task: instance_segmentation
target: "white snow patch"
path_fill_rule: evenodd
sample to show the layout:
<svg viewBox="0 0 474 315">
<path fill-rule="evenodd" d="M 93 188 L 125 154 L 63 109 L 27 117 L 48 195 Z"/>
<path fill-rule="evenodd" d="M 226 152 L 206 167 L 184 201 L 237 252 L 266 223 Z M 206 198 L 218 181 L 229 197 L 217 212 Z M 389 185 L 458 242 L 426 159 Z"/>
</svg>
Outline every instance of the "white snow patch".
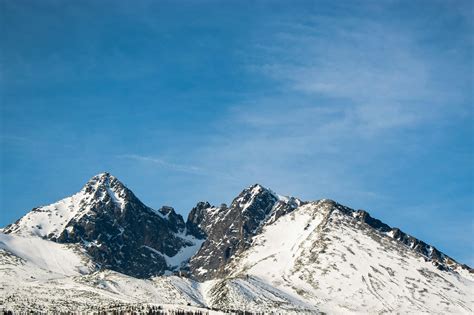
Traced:
<svg viewBox="0 0 474 315">
<path fill-rule="evenodd" d="M 1 248 L 33 264 L 40 268 L 59 274 L 67 276 L 71 276 L 83 274 L 85 272 L 89 269 L 85 258 L 72 250 L 65 245 L 46 240 L 36 237 L 28 237 L 4 234 L 0 232 L 0 248 Z"/>
<path fill-rule="evenodd" d="M 181 235 L 180 237 L 185 239 L 194 245 L 184 247 L 180 249 L 178 253 L 171 257 L 166 255 L 162 255 L 164 256 L 168 266 L 172 268 L 179 267 L 188 262 L 191 257 L 198 251 L 205 240 L 196 239 L 196 238 L 189 235 Z"/>
</svg>

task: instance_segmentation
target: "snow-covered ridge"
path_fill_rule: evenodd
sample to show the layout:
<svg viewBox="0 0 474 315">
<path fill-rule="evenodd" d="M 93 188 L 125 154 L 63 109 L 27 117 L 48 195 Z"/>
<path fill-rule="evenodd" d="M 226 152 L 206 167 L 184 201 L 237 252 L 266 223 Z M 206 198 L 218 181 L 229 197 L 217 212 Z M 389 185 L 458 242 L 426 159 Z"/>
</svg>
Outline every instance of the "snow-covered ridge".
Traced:
<svg viewBox="0 0 474 315">
<path fill-rule="evenodd" d="M 125 203 L 125 187 L 113 176 L 108 173 L 101 173 L 91 178 L 78 193 L 54 203 L 48 205 L 35 208 L 13 224 L 4 229 L 4 233 L 13 233 L 25 235 L 34 235 L 42 237 L 58 237 L 65 229 L 68 223 L 73 219 L 78 220 L 82 216 L 88 212 L 93 204 L 99 202 L 103 202 L 108 198 L 113 202 L 122 210 Z"/>
<path fill-rule="evenodd" d="M 14 233 L 26 235 L 34 235 L 42 237 L 49 235 L 58 236 L 63 231 L 70 220 L 80 212 L 81 208 L 80 204 L 83 199 L 83 195 L 82 191 L 72 196 L 65 198 L 55 203 L 37 208 L 28 213 L 18 221 L 12 225 L 6 227 L 4 231 L 8 233 Z"/>
<path fill-rule="evenodd" d="M 35 208 L 13 224 L 7 226 L 4 230 L 5 233 L 13 233 L 25 235 L 35 235 L 43 237 L 57 238 L 66 228 L 69 222 L 78 220 L 89 212 L 92 207 L 102 203 L 107 204 L 112 204 L 121 211 L 124 211 L 126 204 L 132 200 L 136 199 L 132 192 L 114 176 L 105 172 L 94 176 L 84 185 L 80 191 L 71 196 L 51 204 Z M 147 207 L 145 207 L 163 218 L 167 219 L 167 215 Z"/>
<path fill-rule="evenodd" d="M 249 250 L 243 253 L 230 264 L 227 269 L 231 277 L 256 278 L 291 296 L 304 297 L 305 301 L 328 313 L 372 313 L 391 312 L 440 314 L 455 313 L 468 313 L 472 311 L 474 282 L 474 276 L 464 269 L 458 269 L 447 272 L 439 268 L 417 252 L 376 230 L 348 214 L 345 209 L 338 209 L 333 202 L 325 200 L 309 203 L 280 218 L 275 222 L 264 227 L 262 233 L 255 237 Z"/>
</svg>

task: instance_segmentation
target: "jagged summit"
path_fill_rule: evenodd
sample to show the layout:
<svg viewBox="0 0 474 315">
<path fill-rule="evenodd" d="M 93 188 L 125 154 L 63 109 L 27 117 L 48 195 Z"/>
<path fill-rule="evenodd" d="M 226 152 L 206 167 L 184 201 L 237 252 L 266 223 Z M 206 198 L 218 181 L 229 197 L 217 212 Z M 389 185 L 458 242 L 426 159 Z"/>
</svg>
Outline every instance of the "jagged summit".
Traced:
<svg viewBox="0 0 474 315">
<path fill-rule="evenodd" d="M 128 201 L 129 202 L 138 200 L 132 192 L 121 182 L 115 177 L 108 172 L 104 172 L 94 176 L 85 184 L 81 191 L 82 191 L 86 194 L 91 195 L 93 200 L 97 200 L 107 202 L 111 202 L 123 211 Z"/>
<path fill-rule="evenodd" d="M 254 196 L 264 194 L 269 194 L 273 196 L 277 199 L 282 196 L 280 196 L 272 190 L 258 183 L 254 183 L 256 184 L 251 185 L 243 190 L 236 198 L 237 199 L 238 199 L 245 196 L 245 195 Z"/>
<path fill-rule="evenodd" d="M 255 183 L 246 188 L 241 192 L 241 194 L 245 192 L 250 192 L 253 194 L 257 194 L 263 192 L 269 192 L 275 195 L 276 196 L 277 194 L 275 193 L 270 189 L 258 183 Z"/>
<path fill-rule="evenodd" d="M 211 279 L 223 274 L 225 267 L 235 256 L 244 251 L 250 246 L 253 237 L 259 233 L 262 227 L 273 222 L 282 216 L 294 210 L 304 203 L 295 197 L 283 197 L 259 184 L 254 184 L 243 190 L 232 202 L 229 206 L 215 207 L 206 202 L 200 202 L 190 212 L 187 224 L 187 231 L 198 238 L 204 238 L 205 240 L 199 251 L 192 257 L 189 264 L 191 272 L 196 278 L 202 280 Z"/>
<path fill-rule="evenodd" d="M 115 181 L 117 181 L 121 186 L 126 187 L 117 178 L 108 172 L 102 172 L 90 178 L 85 184 L 83 189 L 87 187 L 89 187 L 110 186 L 110 182 Z"/>
<path fill-rule="evenodd" d="M 147 207 L 143 205 L 129 189 L 115 177 L 106 172 L 95 175 L 87 181 L 80 191 L 70 196 L 48 205 L 35 208 L 19 220 L 10 226 L 6 227 L 5 232 L 10 233 L 31 234 L 54 239 L 58 238 L 64 231 L 70 222 L 79 220 L 84 216 L 90 214 L 90 212 L 109 211 L 115 214 L 120 215 L 125 209 L 129 209 L 131 205 L 137 206 L 147 210 Z"/>
<path fill-rule="evenodd" d="M 271 190 L 267 189 L 262 186 L 258 184 L 255 184 L 245 189 L 231 202 L 231 208 L 239 208 L 243 212 L 247 211 L 251 207 L 258 208 L 264 213 L 268 212 L 268 207 L 273 206 L 274 203 L 278 201 L 278 197 Z"/>
<path fill-rule="evenodd" d="M 96 181 L 101 179 L 112 178 L 116 178 L 109 172 L 105 171 L 97 174 L 92 177 L 91 178 L 89 181 Z"/>
</svg>

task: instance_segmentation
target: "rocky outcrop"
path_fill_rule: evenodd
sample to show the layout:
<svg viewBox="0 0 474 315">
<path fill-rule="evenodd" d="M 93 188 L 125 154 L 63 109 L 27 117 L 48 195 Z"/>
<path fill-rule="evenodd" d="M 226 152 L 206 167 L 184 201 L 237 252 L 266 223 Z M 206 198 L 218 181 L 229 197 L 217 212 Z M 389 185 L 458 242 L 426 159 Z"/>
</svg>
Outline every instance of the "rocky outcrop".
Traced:
<svg viewBox="0 0 474 315">
<path fill-rule="evenodd" d="M 188 220 L 188 231 L 207 238 L 200 249 L 191 259 L 189 265 L 190 271 L 194 277 L 200 280 L 205 280 L 223 276 L 225 267 L 230 262 L 234 256 L 248 248 L 251 244 L 252 237 L 258 233 L 260 229 L 267 221 L 274 220 L 298 207 L 302 202 L 294 198 L 285 198 L 277 195 L 259 184 L 255 184 L 244 190 L 233 201 L 229 207 L 223 205 L 219 207 L 213 207 L 206 203 L 199 203 L 190 213 Z"/>
</svg>

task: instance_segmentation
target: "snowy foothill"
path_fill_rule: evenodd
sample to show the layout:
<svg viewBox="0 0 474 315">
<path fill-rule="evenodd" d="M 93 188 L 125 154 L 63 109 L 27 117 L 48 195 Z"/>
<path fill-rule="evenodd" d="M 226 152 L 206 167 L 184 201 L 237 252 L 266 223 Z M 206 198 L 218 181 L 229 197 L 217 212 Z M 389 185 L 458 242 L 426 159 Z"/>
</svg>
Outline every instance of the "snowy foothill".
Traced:
<svg viewBox="0 0 474 315">
<path fill-rule="evenodd" d="M 60 276 L 76 276 L 89 273 L 94 269 L 94 265 L 89 260 L 83 249 L 76 245 L 70 245 L 60 244 L 42 239 L 37 237 L 9 235 L 0 233 L 0 249 L 10 253 L 20 258 L 26 262 L 49 272 L 53 275 Z"/>
</svg>

